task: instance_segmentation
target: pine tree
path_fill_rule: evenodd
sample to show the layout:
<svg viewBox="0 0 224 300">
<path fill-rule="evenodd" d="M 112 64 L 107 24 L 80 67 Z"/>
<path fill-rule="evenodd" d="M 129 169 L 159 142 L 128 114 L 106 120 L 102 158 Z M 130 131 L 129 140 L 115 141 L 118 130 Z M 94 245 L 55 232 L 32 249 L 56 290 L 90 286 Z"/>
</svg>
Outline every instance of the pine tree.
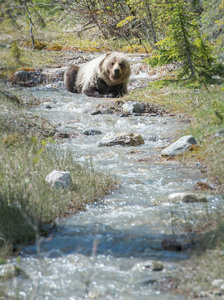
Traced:
<svg viewBox="0 0 224 300">
<path fill-rule="evenodd" d="M 158 43 L 159 47 L 159 63 L 166 63 L 175 62 L 180 63 L 181 71 L 179 74 L 179 78 L 187 77 L 190 78 L 195 78 L 198 76 L 211 77 L 213 69 L 214 69 L 212 64 L 215 60 L 211 53 L 212 52 L 210 47 L 203 39 L 199 30 L 199 25 L 197 21 L 198 17 L 196 13 L 192 13 L 184 0 L 172 0 L 162 6 L 164 18 L 167 26 L 166 37 Z"/>
</svg>

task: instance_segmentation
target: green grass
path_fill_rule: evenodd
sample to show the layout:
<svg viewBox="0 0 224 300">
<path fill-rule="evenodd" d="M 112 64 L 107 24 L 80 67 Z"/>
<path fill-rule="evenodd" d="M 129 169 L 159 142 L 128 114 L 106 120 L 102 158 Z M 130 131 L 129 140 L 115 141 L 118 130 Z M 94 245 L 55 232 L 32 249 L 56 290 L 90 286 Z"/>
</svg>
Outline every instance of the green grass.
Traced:
<svg viewBox="0 0 224 300">
<path fill-rule="evenodd" d="M 92 203 L 99 200 L 115 186 L 115 180 L 110 177 L 106 172 L 100 172 L 93 168 L 90 162 L 82 164 L 77 163 L 69 152 L 60 150 L 51 138 L 45 138 L 39 133 L 39 138 L 30 136 L 28 132 L 24 132 L 20 126 L 14 125 L 20 122 L 22 113 L 25 119 L 26 113 L 20 108 L 2 98 L 0 101 L 3 113 L 0 117 L 0 157 L 1 155 L 0 166 L 0 245 L 2 250 L 0 255 L 5 256 L 5 248 L 8 244 L 9 252 L 12 248 L 9 245 L 16 245 L 34 241 L 40 235 L 46 233 L 45 230 L 47 224 L 53 225 L 56 219 L 75 212 L 80 209 L 84 209 L 86 203 Z M 46 175 L 54 170 L 69 171 L 72 177 L 72 186 L 68 189 L 60 189 L 52 188 L 45 180 Z M 7 114 L 7 120 L 4 118 Z"/>
</svg>

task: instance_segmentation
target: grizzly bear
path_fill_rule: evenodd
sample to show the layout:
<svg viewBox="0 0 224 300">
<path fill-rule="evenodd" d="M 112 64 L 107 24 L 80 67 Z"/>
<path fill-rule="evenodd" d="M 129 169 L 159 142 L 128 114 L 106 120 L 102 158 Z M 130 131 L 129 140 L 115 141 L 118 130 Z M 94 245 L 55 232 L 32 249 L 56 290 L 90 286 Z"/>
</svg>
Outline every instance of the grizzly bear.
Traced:
<svg viewBox="0 0 224 300">
<path fill-rule="evenodd" d="M 98 97 L 118 97 L 122 96 L 127 93 L 127 85 L 129 77 L 131 73 L 130 66 L 127 60 L 121 54 L 113 53 L 107 53 L 79 66 L 77 65 L 70 66 L 65 73 L 64 78 L 65 85 L 68 91 L 75 93 L 83 93 L 89 96 Z"/>
</svg>

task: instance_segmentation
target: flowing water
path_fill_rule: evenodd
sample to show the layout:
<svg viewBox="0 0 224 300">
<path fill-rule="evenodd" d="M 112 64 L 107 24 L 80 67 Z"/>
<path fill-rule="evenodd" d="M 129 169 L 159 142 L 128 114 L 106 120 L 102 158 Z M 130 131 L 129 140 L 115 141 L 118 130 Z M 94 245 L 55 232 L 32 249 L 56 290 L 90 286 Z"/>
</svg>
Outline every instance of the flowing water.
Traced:
<svg viewBox="0 0 224 300">
<path fill-rule="evenodd" d="M 63 143 L 59 146 L 69 148 L 78 161 L 84 161 L 90 158 L 93 165 L 108 171 L 120 181 L 120 186 L 111 194 L 105 197 L 103 202 L 88 205 L 86 210 L 59 221 L 59 231 L 53 236 L 42 240 L 37 251 L 37 245 L 28 246 L 23 249 L 19 266 L 27 272 L 28 278 L 21 276 L 8 282 L 8 289 L 17 292 L 18 299 L 111 299 L 115 300 L 148 299 L 186 299 L 181 295 L 176 295 L 159 287 L 167 286 L 180 269 L 180 261 L 189 259 L 190 251 L 174 252 L 164 250 L 161 246 L 161 239 L 173 237 L 174 232 L 183 243 L 188 242 L 187 237 L 179 228 L 171 226 L 174 216 L 183 220 L 191 214 L 201 214 L 208 209 L 215 207 L 218 200 L 216 196 L 210 196 L 208 204 L 169 203 L 168 195 L 174 192 L 191 191 L 195 183 L 204 179 L 200 169 L 187 167 L 171 161 L 166 163 L 149 162 L 159 155 L 162 146 L 167 145 L 173 136 L 185 126 L 180 120 L 170 116 L 134 116 L 124 117 L 114 114 L 108 114 L 90 115 L 91 110 L 99 103 L 112 101 L 108 99 L 98 99 L 70 93 L 59 87 L 47 86 L 43 87 L 27 88 L 22 91 L 24 95 L 54 102 L 50 110 L 44 103 L 30 110 L 46 118 L 60 129 L 69 132 L 80 133 L 77 137 Z M 97 147 L 103 135 L 86 136 L 81 133 L 88 129 L 97 129 L 104 133 L 131 132 L 141 134 L 145 140 L 145 144 L 137 147 Z M 150 267 L 153 261 L 159 261 L 163 266 L 163 270 L 153 271 Z"/>
</svg>

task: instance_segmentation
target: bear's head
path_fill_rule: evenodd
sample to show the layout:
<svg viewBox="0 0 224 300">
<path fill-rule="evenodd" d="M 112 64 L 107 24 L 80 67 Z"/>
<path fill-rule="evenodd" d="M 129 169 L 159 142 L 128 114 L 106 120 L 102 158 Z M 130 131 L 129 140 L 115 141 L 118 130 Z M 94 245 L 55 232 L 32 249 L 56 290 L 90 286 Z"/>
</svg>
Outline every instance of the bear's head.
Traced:
<svg viewBox="0 0 224 300">
<path fill-rule="evenodd" d="M 100 65 L 100 72 L 103 80 L 104 79 L 108 85 L 116 85 L 122 83 L 127 83 L 128 80 L 131 73 L 130 65 L 129 64 L 127 60 L 122 55 L 114 53 L 108 53 L 102 61 Z"/>
</svg>

